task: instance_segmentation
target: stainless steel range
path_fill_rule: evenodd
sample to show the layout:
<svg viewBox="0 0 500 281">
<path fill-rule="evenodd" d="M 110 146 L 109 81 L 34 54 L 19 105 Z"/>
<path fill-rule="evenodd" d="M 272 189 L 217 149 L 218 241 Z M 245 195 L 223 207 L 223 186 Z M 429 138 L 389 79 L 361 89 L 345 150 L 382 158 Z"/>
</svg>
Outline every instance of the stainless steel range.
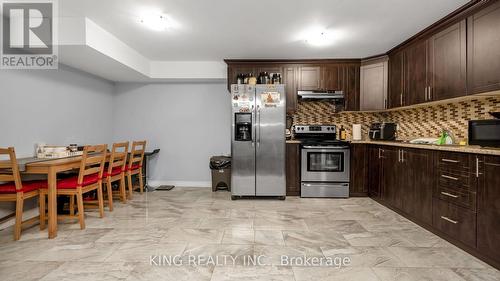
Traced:
<svg viewBox="0 0 500 281">
<path fill-rule="evenodd" d="M 336 140 L 336 127 L 333 125 L 306 125 L 294 127 L 295 138 L 300 139 L 302 143 L 301 148 L 301 197 L 338 197 L 345 198 L 349 196 L 350 152 L 349 143 Z"/>
</svg>

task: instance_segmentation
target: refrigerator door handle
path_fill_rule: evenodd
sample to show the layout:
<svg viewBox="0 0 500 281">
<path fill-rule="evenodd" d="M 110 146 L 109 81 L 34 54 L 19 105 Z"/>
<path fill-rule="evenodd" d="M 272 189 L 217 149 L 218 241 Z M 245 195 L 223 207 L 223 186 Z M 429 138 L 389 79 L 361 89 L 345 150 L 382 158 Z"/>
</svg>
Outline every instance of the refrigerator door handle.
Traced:
<svg viewBox="0 0 500 281">
<path fill-rule="evenodd" d="M 255 107 L 256 106 L 252 105 L 251 113 L 252 123 L 252 131 L 251 133 L 252 137 L 251 144 L 253 148 L 255 146 L 256 138 L 255 134 L 256 132 L 256 128 L 255 130 L 256 125 L 255 108 Z"/>
<path fill-rule="evenodd" d="M 257 105 L 257 118 L 258 120 L 257 125 L 256 123 L 258 133 L 257 138 L 257 147 L 261 146 L 260 145 L 261 131 L 261 111 L 260 105 Z"/>
</svg>

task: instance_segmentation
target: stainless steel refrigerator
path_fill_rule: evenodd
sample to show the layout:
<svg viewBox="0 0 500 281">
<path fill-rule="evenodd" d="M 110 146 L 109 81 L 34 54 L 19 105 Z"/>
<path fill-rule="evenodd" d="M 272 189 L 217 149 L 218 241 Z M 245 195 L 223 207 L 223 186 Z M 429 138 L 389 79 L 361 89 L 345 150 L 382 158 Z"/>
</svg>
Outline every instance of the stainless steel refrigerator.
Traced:
<svg viewBox="0 0 500 281">
<path fill-rule="evenodd" d="M 243 196 L 276 196 L 284 200 L 286 193 L 285 170 L 285 126 L 286 118 L 285 105 L 286 107 L 284 85 L 262 85 L 232 84 L 231 90 L 232 124 L 231 141 L 232 161 L 231 190 L 233 199 Z"/>
</svg>

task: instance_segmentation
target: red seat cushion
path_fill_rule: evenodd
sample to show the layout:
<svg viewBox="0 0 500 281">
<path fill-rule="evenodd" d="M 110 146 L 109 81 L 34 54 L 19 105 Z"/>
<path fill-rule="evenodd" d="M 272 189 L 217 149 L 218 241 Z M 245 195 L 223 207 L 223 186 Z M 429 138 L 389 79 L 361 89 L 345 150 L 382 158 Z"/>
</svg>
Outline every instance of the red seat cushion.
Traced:
<svg viewBox="0 0 500 281">
<path fill-rule="evenodd" d="M 59 180 L 57 183 L 57 188 L 60 189 L 73 189 L 78 187 L 78 178 L 76 175 L 75 177 L 71 177 L 66 179 Z M 99 175 L 100 174 L 96 173 L 95 174 L 84 176 L 84 178 L 81 186 L 84 187 L 98 182 L 99 180 Z"/>
<path fill-rule="evenodd" d="M 112 173 L 108 175 L 108 169 L 107 167 L 103 174 L 103 178 L 110 176 L 115 176 L 121 173 L 122 172 L 122 168 L 120 167 L 114 167 L 111 172 Z"/>
<path fill-rule="evenodd" d="M 130 167 L 131 168 L 125 167 L 129 170 L 136 170 L 142 167 L 140 164 L 135 164 Z"/>
<path fill-rule="evenodd" d="M 47 188 L 47 181 L 39 180 L 37 181 L 30 181 L 22 182 L 22 189 L 20 190 L 16 190 L 15 183 L 13 182 L 8 183 L 0 185 L 0 194 L 10 194 L 18 192 L 28 192 L 42 188 Z"/>
</svg>

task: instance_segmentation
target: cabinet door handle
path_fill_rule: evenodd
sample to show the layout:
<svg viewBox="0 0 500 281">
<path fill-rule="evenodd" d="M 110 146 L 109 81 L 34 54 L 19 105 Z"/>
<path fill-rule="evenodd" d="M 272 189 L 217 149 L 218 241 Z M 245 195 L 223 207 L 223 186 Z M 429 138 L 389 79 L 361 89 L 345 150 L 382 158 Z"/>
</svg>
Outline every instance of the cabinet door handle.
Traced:
<svg viewBox="0 0 500 281">
<path fill-rule="evenodd" d="M 400 98 L 400 105 L 403 106 L 403 94 L 401 91 Z"/>
<path fill-rule="evenodd" d="M 479 159 L 476 155 L 476 176 L 478 179 L 479 175 Z"/>
<path fill-rule="evenodd" d="M 405 152 L 402 148 L 401 153 L 401 162 L 402 162 L 406 161 L 404 159 L 404 152 Z"/>
<path fill-rule="evenodd" d="M 441 175 L 441 177 L 453 180 L 458 181 L 458 178 L 446 175 Z"/>
<path fill-rule="evenodd" d="M 444 162 L 454 163 L 458 163 L 459 161 L 458 160 L 454 160 L 443 158 L 440 160 Z"/>
<path fill-rule="evenodd" d="M 424 92 L 425 97 L 425 101 L 429 100 L 428 99 L 428 89 L 429 88 L 425 87 Z"/>
<path fill-rule="evenodd" d="M 444 216 L 441 216 L 441 219 L 445 220 L 451 223 L 456 224 L 459 222 L 457 221 L 456 221 Z"/>
<path fill-rule="evenodd" d="M 446 196 L 454 198 L 458 198 L 460 196 L 456 195 L 446 192 L 442 192 L 440 193 Z"/>
</svg>

